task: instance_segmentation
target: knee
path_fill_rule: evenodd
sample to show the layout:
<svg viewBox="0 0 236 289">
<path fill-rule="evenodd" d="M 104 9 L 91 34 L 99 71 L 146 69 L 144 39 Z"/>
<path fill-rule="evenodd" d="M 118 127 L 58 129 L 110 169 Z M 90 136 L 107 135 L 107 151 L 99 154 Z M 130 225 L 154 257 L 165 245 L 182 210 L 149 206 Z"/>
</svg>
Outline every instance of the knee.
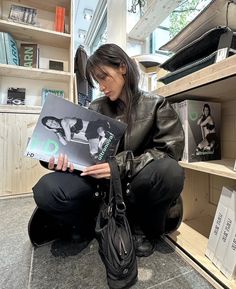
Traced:
<svg viewBox="0 0 236 289">
<path fill-rule="evenodd" d="M 158 182 L 160 182 L 165 185 L 165 187 L 170 189 L 172 191 L 176 191 L 177 196 L 182 191 L 184 183 L 184 169 L 179 165 L 177 161 L 171 158 L 165 158 L 161 160 L 158 160 L 158 162 L 155 166 L 155 173 L 158 179 Z"/>
<path fill-rule="evenodd" d="M 50 209 L 57 199 L 59 201 L 61 197 L 60 190 L 56 182 L 53 177 L 53 173 L 49 173 L 40 178 L 39 180 L 32 189 L 33 193 L 34 199 L 38 207 L 45 210 Z"/>
</svg>

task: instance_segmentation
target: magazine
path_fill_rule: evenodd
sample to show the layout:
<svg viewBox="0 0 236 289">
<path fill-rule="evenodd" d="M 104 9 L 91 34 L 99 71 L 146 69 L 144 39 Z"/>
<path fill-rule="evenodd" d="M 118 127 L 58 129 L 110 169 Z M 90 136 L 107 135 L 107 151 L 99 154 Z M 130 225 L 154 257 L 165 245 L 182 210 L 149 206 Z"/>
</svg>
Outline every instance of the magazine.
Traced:
<svg viewBox="0 0 236 289">
<path fill-rule="evenodd" d="M 126 129 L 127 125 L 119 121 L 83 107 L 64 99 L 54 95 L 48 95 L 43 106 L 37 123 L 31 137 L 28 142 L 24 155 L 28 157 L 48 162 L 51 156 L 55 157 L 56 164 L 60 153 L 67 155 L 69 160 L 77 170 L 83 170 L 85 167 L 100 163 L 106 162 L 110 156 L 115 155 L 120 140 Z"/>
</svg>

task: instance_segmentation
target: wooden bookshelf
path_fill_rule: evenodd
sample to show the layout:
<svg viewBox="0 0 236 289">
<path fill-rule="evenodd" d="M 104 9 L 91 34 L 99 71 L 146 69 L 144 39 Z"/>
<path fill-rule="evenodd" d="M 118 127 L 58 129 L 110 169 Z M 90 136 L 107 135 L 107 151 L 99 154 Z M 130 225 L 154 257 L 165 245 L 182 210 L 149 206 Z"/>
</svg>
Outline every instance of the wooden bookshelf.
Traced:
<svg viewBox="0 0 236 289">
<path fill-rule="evenodd" d="M 164 239 L 167 240 L 171 240 L 172 244 L 169 241 L 168 243 L 172 245 L 174 241 L 174 244 L 179 248 L 183 248 L 177 251 L 198 270 L 205 278 L 209 280 L 212 285 L 216 288 L 223 288 L 223 286 L 230 288 L 235 289 L 236 283 L 234 280 L 230 280 L 226 278 L 210 260 L 205 256 L 205 252 L 207 247 L 208 238 L 210 231 L 213 220 L 211 216 L 206 215 L 198 218 L 193 219 L 189 220 L 185 220 L 181 225 L 178 230 L 173 233 L 169 236 Z M 207 267 L 207 272 L 203 269 Z M 189 256 L 186 259 L 186 255 Z"/>
<path fill-rule="evenodd" d="M 222 160 L 189 163 L 181 161 L 179 163 L 185 170 L 185 185 L 182 193 L 184 205 L 184 218 L 179 230 L 167 237 L 167 241 L 211 283 L 216 288 L 225 288 L 236 289 L 236 281 L 227 279 L 220 271 L 205 255 L 208 239 L 210 232 L 222 187 L 227 186 L 236 189 L 236 173 L 233 169 L 236 156 L 236 135 L 235 131 L 236 119 L 236 95 L 235 91 L 236 71 L 236 56 L 232 56 L 228 58 L 163 86 L 156 90 L 155 93 L 167 97 L 170 102 L 178 102 L 187 99 L 191 99 L 221 102 L 222 111 L 221 124 L 221 146 Z"/>
<path fill-rule="evenodd" d="M 8 197 L 30 193 L 34 184 L 47 170 L 42 168 L 37 160 L 32 160 L 23 156 L 28 137 L 30 137 L 41 110 L 41 93 L 43 88 L 56 89 L 64 90 L 66 99 L 74 102 L 73 83 L 74 77 L 73 22 L 74 0 L 51 0 L 53 1 L 22 0 L 15 3 L 9 0 L 0 0 L 0 31 L 10 33 L 16 41 L 19 50 L 21 43 L 34 43 L 38 44 L 39 52 L 39 68 L 33 68 L 4 64 L 0 64 L 0 145 L 1 149 L 0 158 L 0 165 L 3 173 L 0 183 L 0 196 Z M 9 11 L 12 4 L 35 8 L 37 9 L 36 25 L 32 25 L 14 22 L 8 20 Z M 22 106 L 12 106 L 6 104 L 7 93 L 8 87 L 21 87 L 26 89 L 26 105 Z M 60 6 L 65 7 L 65 33 L 55 32 L 54 27 L 56 6 Z M 63 61 L 64 65 L 64 71 L 52 70 L 49 69 L 49 60 Z"/>
</svg>

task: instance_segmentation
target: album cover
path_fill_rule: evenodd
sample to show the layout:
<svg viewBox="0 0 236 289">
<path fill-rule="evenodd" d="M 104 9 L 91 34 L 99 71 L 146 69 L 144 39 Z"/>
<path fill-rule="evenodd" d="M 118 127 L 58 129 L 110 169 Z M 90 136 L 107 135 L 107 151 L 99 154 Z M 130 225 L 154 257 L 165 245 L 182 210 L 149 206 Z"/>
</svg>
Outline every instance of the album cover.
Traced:
<svg viewBox="0 0 236 289">
<path fill-rule="evenodd" d="M 174 104 L 174 107 L 180 118 L 184 130 L 185 136 L 185 145 L 182 159 L 183 161 L 192 162 L 202 161 L 215 160 L 221 159 L 220 133 L 221 115 L 221 104 L 215 102 L 192 100 L 185 100 L 177 104 L 177 110 Z"/>
<path fill-rule="evenodd" d="M 26 89 L 24 88 L 10 88 L 8 89 L 7 100 L 7 104 L 14 105 L 24 105 L 25 103 L 25 95 Z"/>
<path fill-rule="evenodd" d="M 25 156 L 48 162 L 51 156 L 55 157 L 56 164 L 60 153 L 67 154 L 69 161 L 74 164 L 75 169 L 82 170 L 86 167 L 98 163 L 106 162 L 110 156 L 115 155 L 119 141 L 126 130 L 127 125 L 119 121 L 113 119 L 54 95 L 48 95 L 42 108 L 42 110 L 35 128 L 25 150 Z"/>
</svg>

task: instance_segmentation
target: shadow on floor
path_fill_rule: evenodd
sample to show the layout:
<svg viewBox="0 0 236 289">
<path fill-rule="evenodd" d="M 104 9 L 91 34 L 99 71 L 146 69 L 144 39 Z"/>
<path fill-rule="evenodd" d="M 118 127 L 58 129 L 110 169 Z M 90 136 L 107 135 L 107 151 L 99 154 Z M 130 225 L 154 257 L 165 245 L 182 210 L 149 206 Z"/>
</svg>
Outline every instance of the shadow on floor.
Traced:
<svg viewBox="0 0 236 289">
<path fill-rule="evenodd" d="M 31 244 L 28 238 L 27 227 L 28 221 L 32 213 L 35 206 L 32 197 L 20 197 L 22 198 L 6 199 L 0 200 L 0 207 L 1 229 L 0 240 L 1 244 L 0 255 L 0 289 L 108 289 L 104 267 L 97 252 L 97 243 L 94 239 L 86 249 L 79 254 L 72 256 L 64 257 L 60 256 L 56 257 L 51 254 L 51 243 L 38 248 L 32 248 Z M 131 289 L 192 289 L 209 289 L 213 288 L 205 279 L 188 264 L 167 244 L 163 240 L 159 240 L 157 245 L 157 249 L 154 254 L 147 258 L 138 258 L 138 281 Z M 77 248 L 73 248 L 75 253 Z M 64 246 L 63 250 L 67 250 Z M 72 249 L 68 247 L 68 251 Z"/>
</svg>

